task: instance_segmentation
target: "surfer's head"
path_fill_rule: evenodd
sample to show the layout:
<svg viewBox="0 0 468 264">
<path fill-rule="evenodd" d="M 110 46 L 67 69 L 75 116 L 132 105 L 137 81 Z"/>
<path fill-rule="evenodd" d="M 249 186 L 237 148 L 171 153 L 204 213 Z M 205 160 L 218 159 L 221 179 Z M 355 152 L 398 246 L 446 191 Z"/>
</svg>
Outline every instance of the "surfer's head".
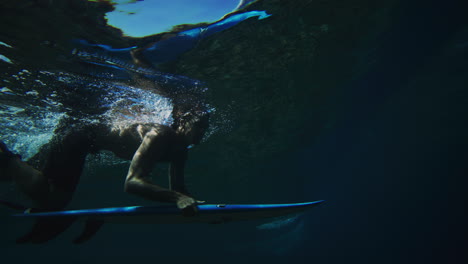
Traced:
<svg viewBox="0 0 468 264">
<path fill-rule="evenodd" d="M 174 119 L 175 121 L 173 126 L 175 130 L 186 138 L 188 145 L 196 144 L 200 143 L 209 125 L 209 112 L 203 109 L 197 108 L 199 109 L 192 109 L 189 111 L 180 111 L 183 109 L 178 109 L 174 114 Z"/>
</svg>

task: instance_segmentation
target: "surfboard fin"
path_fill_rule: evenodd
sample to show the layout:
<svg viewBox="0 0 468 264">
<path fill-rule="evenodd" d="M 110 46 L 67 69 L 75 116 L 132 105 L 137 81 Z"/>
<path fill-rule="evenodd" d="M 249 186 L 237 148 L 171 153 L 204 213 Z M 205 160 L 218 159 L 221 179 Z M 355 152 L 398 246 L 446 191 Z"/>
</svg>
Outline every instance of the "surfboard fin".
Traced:
<svg viewBox="0 0 468 264">
<path fill-rule="evenodd" d="M 30 232 L 29 232 L 16 240 L 16 243 L 20 244 L 31 243 L 44 243 L 56 237 L 67 229 L 76 219 L 73 216 L 68 218 L 57 218 L 37 219 L 34 224 Z M 22 211 L 26 214 L 31 213 L 41 212 L 41 210 L 35 208 L 31 208 L 17 203 L 11 202 L 4 200 L 0 200 L 0 205 L 10 208 L 15 210 Z"/>
<path fill-rule="evenodd" d="M 39 244 L 40 243 L 44 243 L 56 237 L 67 229 L 76 219 L 71 217 L 67 218 L 56 219 L 52 218 L 42 219 L 37 219 L 31 231 L 25 235 L 19 238 L 16 242 L 20 244 L 31 243 Z"/>
<path fill-rule="evenodd" d="M 17 203 L 11 202 L 4 200 L 0 200 L 0 205 L 2 205 L 9 208 L 20 211 L 24 211 L 28 209 L 28 207 L 22 205 Z"/>
<path fill-rule="evenodd" d="M 93 219 L 88 219 L 85 224 L 85 227 L 83 231 L 77 238 L 73 240 L 73 243 L 78 244 L 84 243 L 85 242 L 92 238 L 100 229 L 104 223 L 105 222 Z"/>
</svg>

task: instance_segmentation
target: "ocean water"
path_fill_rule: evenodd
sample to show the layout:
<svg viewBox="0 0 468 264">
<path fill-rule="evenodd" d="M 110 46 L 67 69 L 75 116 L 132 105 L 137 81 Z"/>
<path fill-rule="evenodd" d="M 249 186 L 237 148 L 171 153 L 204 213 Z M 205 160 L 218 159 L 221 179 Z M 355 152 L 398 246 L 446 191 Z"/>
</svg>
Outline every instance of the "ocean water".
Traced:
<svg viewBox="0 0 468 264">
<path fill-rule="evenodd" d="M 82 229 L 76 224 L 51 242 L 39 245 L 16 245 L 14 240 L 29 230 L 31 223 L 10 218 L 10 209 L 0 208 L 0 253 L 5 264 L 38 261 L 77 263 L 170 261 L 181 264 L 189 260 L 224 263 L 252 262 L 285 263 L 464 263 L 468 246 L 466 227 L 468 150 L 468 25 L 462 1 L 368 1 L 260 0 L 241 11 L 265 12 L 271 16 L 260 19 L 252 17 L 181 47 L 174 53 L 166 52 L 167 61 L 155 57 L 145 66 L 133 64 L 128 51 L 132 47 L 152 47 L 148 43 L 164 43 L 158 36 L 138 39 L 120 37 L 117 31 L 108 29 L 100 18 L 107 7 L 83 1 L 25 1 L 0 2 L 0 138 L 12 149 L 27 159 L 52 137 L 54 130 L 62 118 L 71 117 L 87 122 L 109 122 L 115 126 L 125 126 L 132 122 L 171 123 L 172 100 L 154 92 L 148 83 L 163 83 L 181 91 L 203 93 L 212 114 L 209 132 L 201 144 L 190 151 L 186 174 L 189 190 L 199 199 L 212 203 L 281 203 L 326 200 L 324 204 L 297 216 L 217 225 L 105 225 L 91 241 L 75 246 L 70 242 Z M 88 156 L 85 170 L 70 208 L 118 206 L 152 203 L 123 192 L 123 184 L 129 163 L 108 153 Z M 28 202 L 11 183 L 0 183 L 0 198 L 20 202 Z M 162 165 L 154 170 L 155 182 L 167 186 L 166 167 Z M 145 76 L 146 80 L 130 81 L 138 74 Z"/>
</svg>

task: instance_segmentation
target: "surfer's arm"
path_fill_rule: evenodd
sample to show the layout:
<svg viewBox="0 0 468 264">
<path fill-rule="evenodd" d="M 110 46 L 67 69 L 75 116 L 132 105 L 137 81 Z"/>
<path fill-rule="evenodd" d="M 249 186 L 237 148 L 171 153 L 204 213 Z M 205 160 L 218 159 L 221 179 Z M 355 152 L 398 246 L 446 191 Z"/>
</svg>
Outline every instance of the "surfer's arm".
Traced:
<svg viewBox="0 0 468 264">
<path fill-rule="evenodd" d="M 182 193 L 161 187 L 155 184 L 149 179 L 149 175 L 158 160 L 161 160 L 164 154 L 170 146 L 168 144 L 173 143 L 172 136 L 174 136 L 173 131 L 161 126 L 161 127 L 148 131 L 145 135 L 141 144 L 135 153 L 131 162 L 125 183 L 125 191 L 142 197 L 149 200 L 163 202 L 176 203 L 178 208 L 183 210 L 184 215 L 192 215 L 196 213 L 196 201 L 192 198 Z M 179 173 L 184 172 L 179 170 L 175 170 Z"/>
<path fill-rule="evenodd" d="M 163 152 L 168 146 L 170 140 L 166 140 L 170 132 L 163 129 L 152 129 L 145 134 L 141 144 L 135 153 L 132 159 L 125 183 L 125 191 L 137 195 L 150 200 L 162 202 L 177 202 L 180 197 L 178 193 L 153 184 L 149 178 L 149 176 L 157 161 L 160 160 L 164 153 Z"/>
</svg>

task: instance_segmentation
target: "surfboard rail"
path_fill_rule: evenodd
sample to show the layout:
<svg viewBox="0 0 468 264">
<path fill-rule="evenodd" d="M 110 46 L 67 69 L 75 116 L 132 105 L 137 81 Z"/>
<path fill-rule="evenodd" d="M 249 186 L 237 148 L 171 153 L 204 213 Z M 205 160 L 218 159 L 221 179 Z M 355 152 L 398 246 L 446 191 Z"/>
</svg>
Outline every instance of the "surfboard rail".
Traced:
<svg viewBox="0 0 468 264">
<path fill-rule="evenodd" d="M 298 213 L 307 209 L 318 205 L 324 202 L 322 199 L 317 201 L 298 203 L 272 204 L 202 204 L 198 205 L 198 215 L 191 217 L 184 217 L 179 209 L 175 205 L 159 206 L 132 206 L 74 210 L 43 212 L 15 214 L 13 216 L 17 217 L 42 219 L 51 218 L 55 219 L 60 218 L 72 218 L 77 219 L 81 218 L 92 219 L 96 219 L 104 222 L 115 223 L 147 223 L 152 224 L 204 222 L 209 223 L 225 222 L 275 217 L 294 213 Z"/>
<path fill-rule="evenodd" d="M 163 206 L 131 206 L 87 209 L 43 212 L 28 212 L 28 210 L 20 214 L 12 214 L 13 217 L 35 220 L 35 224 L 30 232 L 18 239 L 16 243 L 44 243 L 54 238 L 63 232 L 77 220 L 85 220 L 85 226 L 81 234 L 72 241 L 78 244 L 83 243 L 92 238 L 105 223 L 148 224 L 183 224 L 200 223 L 219 224 L 234 221 L 261 219 L 283 216 L 291 214 L 299 213 L 307 209 L 318 205 L 324 202 L 324 200 L 300 203 L 270 204 L 202 204 L 198 205 L 198 213 L 194 216 L 187 217 L 182 215 L 181 211 L 175 205 Z M 12 207 L 7 203 L 3 202 L 3 204 Z"/>
</svg>

